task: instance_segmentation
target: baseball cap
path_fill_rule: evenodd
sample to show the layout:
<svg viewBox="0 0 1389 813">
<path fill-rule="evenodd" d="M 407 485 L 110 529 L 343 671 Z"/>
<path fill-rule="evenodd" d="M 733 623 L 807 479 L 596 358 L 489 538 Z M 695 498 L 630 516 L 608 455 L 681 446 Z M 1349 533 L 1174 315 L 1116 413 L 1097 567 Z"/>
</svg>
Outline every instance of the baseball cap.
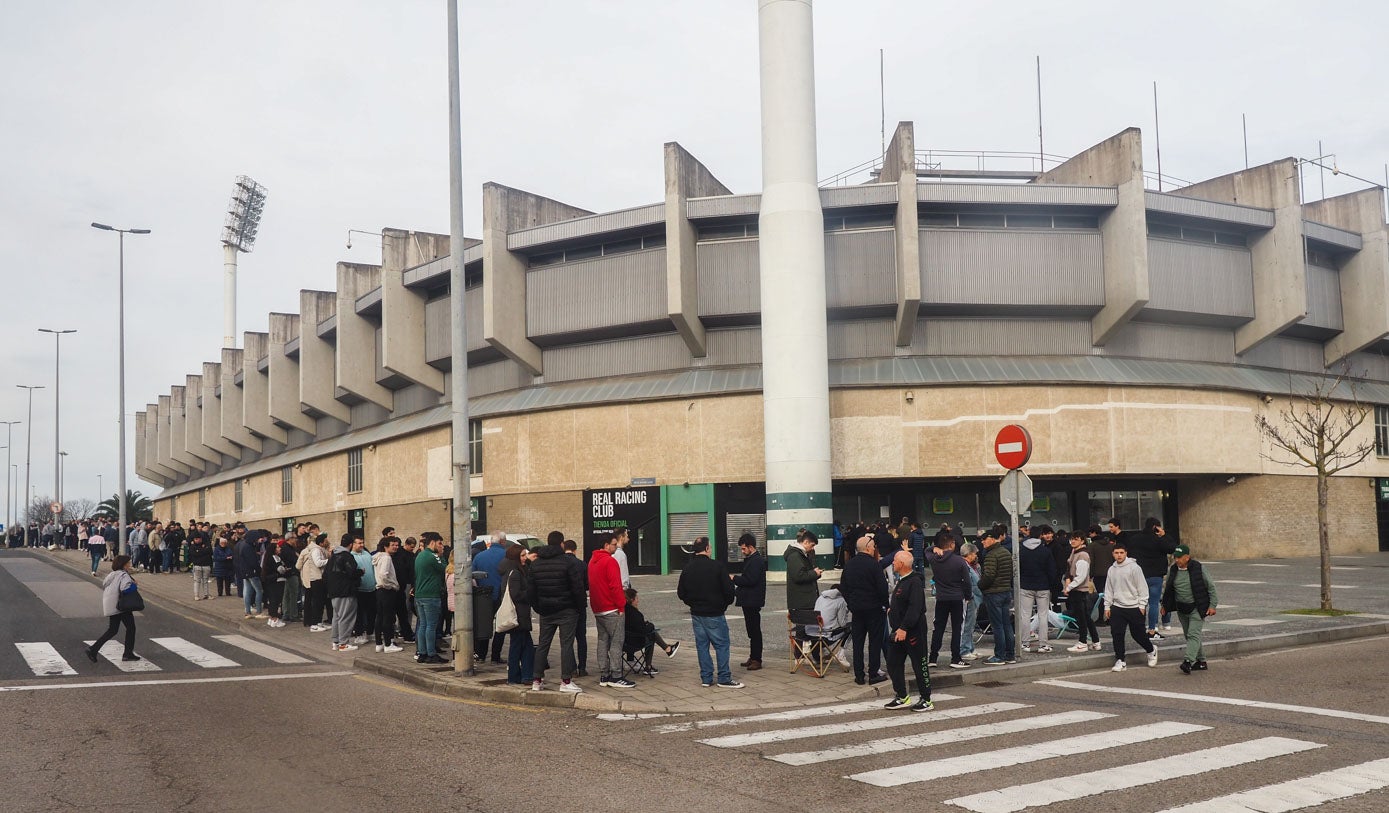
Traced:
<svg viewBox="0 0 1389 813">
<path fill-rule="evenodd" d="M 1188 545 L 1177 545 L 1173 552 L 1174 557 L 1190 556 L 1190 550 Z"/>
</svg>

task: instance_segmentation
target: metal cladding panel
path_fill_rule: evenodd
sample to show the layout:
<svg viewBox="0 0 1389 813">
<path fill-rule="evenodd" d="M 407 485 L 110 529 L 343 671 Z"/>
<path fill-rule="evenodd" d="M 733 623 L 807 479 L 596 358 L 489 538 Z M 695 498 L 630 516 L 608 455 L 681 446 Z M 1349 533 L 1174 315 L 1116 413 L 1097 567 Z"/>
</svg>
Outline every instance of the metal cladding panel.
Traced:
<svg viewBox="0 0 1389 813">
<path fill-rule="evenodd" d="M 698 198 L 691 198 L 686 201 L 686 218 L 693 220 L 735 216 L 758 215 L 760 210 L 760 194 L 749 194 L 747 195 L 734 195 Z"/>
<path fill-rule="evenodd" d="M 351 407 L 351 417 L 350 426 L 355 430 L 382 423 L 390 418 L 390 411 L 379 405 L 368 401 L 364 401 Z"/>
<path fill-rule="evenodd" d="M 1330 244 L 1357 251 L 1363 247 L 1363 240 L 1360 234 L 1324 224 L 1303 220 L 1303 232 L 1306 237 Z"/>
<path fill-rule="evenodd" d="M 845 307 L 896 304 L 895 231 L 887 230 L 834 232 L 825 235 L 825 252 L 827 283 L 827 303 L 829 307 Z"/>
<path fill-rule="evenodd" d="M 707 354 L 705 358 L 692 360 L 691 364 L 695 366 L 730 366 L 760 364 L 762 360 L 762 351 L 760 327 L 745 328 L 713 329 L 707 331 Z"/>
<path fill-rule="evenodd" d="M 1237 224 L 1259 228 L 1272 228 L 1274 224 L 1273 210 L 1207 200 L 1199 198 L 1148 191 L 1144 194 L 1147 211 Z"/>
<path fill-rule="evenodd" d="M 760 313 L 759 244 L 755 239 L 729 241 L 702 242 L 697 245 L 696 255 L 698 272 L 699 314 L 704 316 Z"/>
<path fill-rule="evenodd" d="M 1103 241 L 1098 232 L 1054 232 L 1011 230 L 922 229 L 921 238 L 922 303 L 937 304 L 1059 305 L 1100 307 L 1104 306 Z"/>
<path fill-rule="evenodd" d="M 690 366 L 690 352 L 677 332 L 660 335 L 560 347 L 544 350 L 545 383 L 680 369 Z"/>
<path fill-rule="evenodd" d="M 544 267 L 528 271 L 526 279 L 527 334 L 534 337 L 666 319 L 668 315 L 666 297 L 666 257 L 664 248 L 623 254 L 586 261 Z"/>
<path fill-rule="evenodd" d="M 511 232 L 507 237 L 507 247 L 511 250 L 518 250 L 560 241 L 650 226 L 663 225 L 665 221 L 664 202 L 608 213 L 592 215 Z"/>
<path fill-rule="evenodd" d="M 426 361 L 435 362 L 451 358 L 451 305 L 448 296 L 426 302 L 425 311 L 425 347 Z M 469 352 L 487 347 L 487 343 L 482 338 L 482 292 L 479 286 L 465 292 L 465 314 L 468 330 L 467 348 Z"/>
<path fill-rule="evenodd" d="M 827 335 L 830 359 L 889 357 L 893 356 L 895 345 L 895 321 L 891 319 L 875 319 L 829 323 Z"/>
<path fill-rule="evenodd" d="M 1068 186 L 1062 185 L 947 183 L 919 183 L 917 187 L 918 201 L 924 203 L 1008 205 L 1031 205 L 1113 207 L 1118 205 L 1118 192 L 1116 187 Z"/>
<path fill-rule="evenodd" d="M 520 365 L 509 359 L 469 368 L 468 383 L 469 401 L 481 396 L 531 386 L 533 378 Z"/>
<path fill-rule="evenodd" d="M 422 286 L 429 288 L 437 287 L 441 283 L 447 288 L 451 265 L 450 255 L 445 255 L 420 265 L 403 271 L 403 280 L 405 285 L 412 288 Z M 480 243 L 466 247 L 463 254 L 465 266 L 481 260 L 483 255 L 482 245 Z"/>
<path fill-rule="evenodd" d="M 1300 324 L 1337 330 L 1344 329 L 1339 271 L 1309 264 L 1306 268 L 1308 303 L 1308 315 Z"/>
<path fill-rule="evenodd" d="M 1348 358 L 1349 371 L 1352 376 L 1373 378 L 1381 380 L 1389 380 L 1389 359 L 1377 352 L 1362 351 L 1353 354 Z M 1374 402 L 1385 403 L 1389 400 L 1381 396 L 1376 398 L 1368 394 L 1365 388 L 1361 388 L 1357 394 L 1362 403 Z"/>
<path fill-rule="evenodd" d="M 1091 350 L 1094 355 L 1135 357 L 1154 359 L 1211 362 L 1232 364 L 1236 361 L 1233 332 L 1227 329 L 1139 322 L 1132 322 L 1119 330 L 1107 344 Z"/>
<path fill-rule="evenodd" d="M 819 194 L 823 210 L 878 205 L 889 205 L 897 203 L 897 183 L 880 183 L 828 188 L 821 189 Z"/>
<path fill-rule="evenodd" d="M 1253 267 L 1250 251 L 1243 249 L 1183 241 L 1149 238 L 1148 245 L 1150 292 L 1148 307 L 1155 309 L 1254 318 Z"/>
<path fill-rule="evenodd" d="M 1286 337 L 1275 337 L 1261 343 L 1239 357 L 1239 363 L 1250 366 L 1318 373 L 1324 371 L 1324 349 L 1322 343 Z"/>
<path fill-rule="evenodd" d="M 391 413 L 392 419 L 448 402 L 445 397 L 422 385 L 413 384 L 395 392 L 393 402 L 394 408 Z"/>
<path fill-rule="evenodd" d="M 932 319 L 919 319 L 911 348 L 912 353 L 955 356 L 1070 355 L 1088 355 L 1091 347 L 1091 325 L 1089 320 L 999 319 Z"/>
</svg>

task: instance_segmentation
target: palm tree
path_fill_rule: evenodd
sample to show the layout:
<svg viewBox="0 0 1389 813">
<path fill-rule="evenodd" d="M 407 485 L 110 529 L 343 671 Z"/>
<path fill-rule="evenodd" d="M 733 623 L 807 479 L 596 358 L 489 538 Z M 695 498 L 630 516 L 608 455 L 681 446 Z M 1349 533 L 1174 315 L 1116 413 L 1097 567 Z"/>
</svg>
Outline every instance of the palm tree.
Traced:
<svg viewBox="0 0 1389 813">
<path fill-rule="evenodd" d="M 147 521 L 153 519 L 153 502 L 138 491 L 127 490 L 126 497 L 126 507 L 127 521 Z M 92 516 L 102 516 L 112 519 L 117 519 L 119 512 L 118 496 L 114 494 L 101 502 L 93 512 Z"/>
</svg>

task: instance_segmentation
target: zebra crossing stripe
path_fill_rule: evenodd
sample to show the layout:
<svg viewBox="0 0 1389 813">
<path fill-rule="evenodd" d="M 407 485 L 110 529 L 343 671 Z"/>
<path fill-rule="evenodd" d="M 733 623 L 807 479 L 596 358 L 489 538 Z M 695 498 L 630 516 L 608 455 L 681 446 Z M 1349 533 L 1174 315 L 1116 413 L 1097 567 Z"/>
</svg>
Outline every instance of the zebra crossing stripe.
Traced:
<svg viewBox="0 0 1389 813">
<path fill-rule="evenodd" d="M 214 639 L 262 657 L 279 664 L 295 664 L 312 663 L 310 659 L 302 657 L 240 635 L 213 635 Z"/>
<path fill-rule="evenodd" d="M 1026 704 L 1010 703 L 1000 703 L 945 710 L 924 714 L 901 711 L 884 713 L 882 701 L 875 701 L 874 707 L 884 716 L 862 720 L 787 729 L 780 729 L 725 736 L 699 740 L 703 744 L 721 748 L 733 748 L 848 733 L 897 727 L 929 725 L 933 722 L 970 717 L 983 714 L 1027 708 Z"/>
<path fill-rule="evenodd" d="M 35 676 L 74 675 L 79 673 L 65 660 L 51 644 L 44 642 L 20 643 L 16 642 L 15 646 L 18 650 Z"/>
<path fill-rule="evenodd" d="M 1146 698 L 1165 698 L 1189 703 L 1194 702 L 1237 706 L 1344 719 L 1381 724 L 1389 724 L 1389 716 L 1373 715 L 1336 709 L 1331 709 L 1216 696 L 1198 695 L 1194 694 L 1091 684 L 1057 679 L 1042 679 L 1034 682 L 1038 684 L 1100 693 L 1141 695 Z"/>
<path fill-rule="evenodd" d="M 882 708 L 884 701 L 880 699 L 817 707 L 806 707 L 741 717 L 694 721 L 662 725 L 653 729 L 656 733 L 663 734 L 684 732 L 699 729 L 766 722 L 784 721 L 808 718 L 832 716 L 878 710 Z M 933 699 L 937 702 L 962 699 L 958 696 L 943 693 L 933 695 Z"/>
<path fill-rule="evenodd" d="M 962 775 L 978 770 L 981 765 L 997 768 L 1109 749 L 1119 746 L 1152 741 L 1211 729 L 1207 726 L 1172 722 L 1150 724 L 981 753 L 858 773 L 845 778 L 881 787 L 892 787 L 934 779 Z"/>
<path fill-rule="evenodd" d="M 1381 759 L 1246 791 L 1227 795 L 1168 809 L 1160 813 L 1287 813 L 1321 805 L 1327 802 L 1359 795 L 1389 786 L 1389 759 Z"/>
<path fill-rule="evenodd" d="M 979 813 L 1013 813 L 1029 808 L 1084 798 L 1115 790 L 1121 790 L 1157 783 L 1169 779 L 1191 776 L 1324 747 L 1320 744 L 1281 737 L 1268 737 L 1127 765 L 1122 770 L 1108 769 L 1020 785 L 949 800 L 946 802 Z M 1215 808 L 1223 812 L 1228 808 Z"/>
<path fill-rule="evenodd" d="M 150 638 L 152 642 L 202 668 L 212 668 L 237 667 L 238 663 L 179 637 L 167 637 L 165 638 Z"/>
<path fill-rule="evenodd" d="M 1066 712 L 894 738 L 815 751 L 769 755 L 768 759 L 790 765 L 806 765 L 835 760 L 872 756 L 890 752 L 931 747 L 1084 722 L 1113 717 L 1112 714 L 1087 711 Z"/>
<path fill-rule="evenodd" d="M 123 672 L 148 672 L 161 671 L 159 667 L 148 660 L 143 658 L 137 661 L 123 661 L 122 656 L 124 652 L 123 644 L 113 640 L 108 640 L 99 651 L 100 655 Z M 85 641 L 84 643 L 90 648 L 96 641 Z"/>
</svg>

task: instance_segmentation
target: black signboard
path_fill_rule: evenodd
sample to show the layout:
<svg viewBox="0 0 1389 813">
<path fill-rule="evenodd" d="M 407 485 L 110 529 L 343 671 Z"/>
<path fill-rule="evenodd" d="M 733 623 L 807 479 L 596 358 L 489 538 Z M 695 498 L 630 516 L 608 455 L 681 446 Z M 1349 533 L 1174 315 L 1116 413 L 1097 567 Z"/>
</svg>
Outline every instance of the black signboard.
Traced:
<svg viewBox="0 0 1389 813">
<path fill-rule="evenodd" d="M 656 487 L 631 487 L 615 489 L 589 490 L 584 492 L 584 556 L 586 560 L 620 529 L 628 529 L 630 538 L 627 551 L 630 572 L 659 572 L 660 516 L 660 489 Z"/>
</svg>

